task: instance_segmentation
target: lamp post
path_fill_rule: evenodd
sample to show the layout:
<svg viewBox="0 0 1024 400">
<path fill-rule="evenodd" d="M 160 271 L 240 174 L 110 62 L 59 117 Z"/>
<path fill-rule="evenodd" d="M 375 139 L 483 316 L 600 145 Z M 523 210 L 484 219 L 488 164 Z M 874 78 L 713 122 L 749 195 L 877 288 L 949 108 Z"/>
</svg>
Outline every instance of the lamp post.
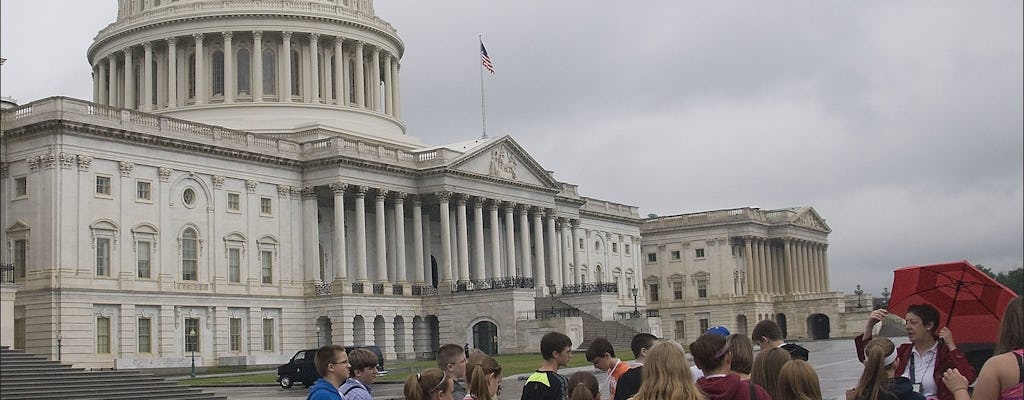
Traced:
<svg viewBox="0 0 1024 400">
<path fill-rule="evenodd" d="M 195 360 L 195 350 L 197 346 L 196 338 L 197 338 L 195 329 L 191 329 L 188 334 L 191 339 L 191 371 L 190 375 L 191 379 L 196 379 Z"/>
<path fill-rule="evenodd" d="M 888 304 L 889 298 L 891 294 L 888 287 L 885 287 L 881 293 L 883 297 L 883 303 L 882 307 L 884 308 L 888 308 Z"/>
<path fill-rule="evenodd" d="M 321 329 L 319 325 L 316 328 L 317 344 L 317 348 L 321 347 L 320 346 L 320 335 Z"/>
<path fill-rule="evenodd" d="M 549 302 L 550 308 L 550 316 L 555 317 L 554 302 L 555 294 L 557 288 L 553 282 L 549 280 L 547 285 L 549 292 L 551 298 Z"/>
<path fill-rule="evenodd" d="M 854 292 L 857 296 L 858 303 L 856 307 L 861 308 L 862 306 L 862 296 L 864 292 L 865 291 L 861 290 L 861 286 L 862 285 L 858 284 L 855 291 Z"/>
<path fill-rule="evenodd" d="M 62 361 L 62 335 L 58 335 L 57 340 L 58 354 L 58 361 Z"/>
<path fill-rule="evenodd" d="M 638 295 L 638 289 L 634 284 L 632 288 L 631 287 L 631 292 L 634 299 L 634 307 L 633 316 L 635 317 L 639 317 L 638 305 L 637 301 Z"/>
</svg>

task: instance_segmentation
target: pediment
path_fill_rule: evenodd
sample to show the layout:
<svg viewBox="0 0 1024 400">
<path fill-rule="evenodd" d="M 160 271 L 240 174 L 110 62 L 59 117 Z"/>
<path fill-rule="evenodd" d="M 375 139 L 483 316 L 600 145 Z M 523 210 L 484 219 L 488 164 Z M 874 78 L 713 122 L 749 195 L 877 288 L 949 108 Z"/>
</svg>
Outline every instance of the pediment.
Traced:
<svg viewBox="0 0 1024 400">
<path fill-rule="evenodd" d="M 560 184 L 533 158 L 509 136 L 505 136 L 470 151 L 455 159 L 449 166 L 449 170 L 462 172 L 469 175 L 536 186 L 544 187 L 560 191 Z"/>
<path fill-rule="evenodd" d="M 825 232 L 831 232 L 830 228 L 825 221 L 812 207 L 804 207 L 794 214 L 791 220 L 792 223 L 798 226 Z"/>
</svg>

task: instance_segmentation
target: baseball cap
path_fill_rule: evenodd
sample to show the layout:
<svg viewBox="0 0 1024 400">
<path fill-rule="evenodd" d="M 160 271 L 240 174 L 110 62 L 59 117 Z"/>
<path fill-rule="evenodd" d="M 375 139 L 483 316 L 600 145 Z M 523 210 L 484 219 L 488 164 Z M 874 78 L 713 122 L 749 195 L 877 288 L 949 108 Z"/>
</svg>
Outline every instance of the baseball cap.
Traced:
<svg viewBox="0 0 1024 400">
<path fill-rule="evenodd" d="M 706 332 L 706 333 L 710 333 L 722 336 L 728 336 L 730 335 L 730 331 L 726 328 L 723 326 L 716 326 L 709 328 Z"/>
</svg>

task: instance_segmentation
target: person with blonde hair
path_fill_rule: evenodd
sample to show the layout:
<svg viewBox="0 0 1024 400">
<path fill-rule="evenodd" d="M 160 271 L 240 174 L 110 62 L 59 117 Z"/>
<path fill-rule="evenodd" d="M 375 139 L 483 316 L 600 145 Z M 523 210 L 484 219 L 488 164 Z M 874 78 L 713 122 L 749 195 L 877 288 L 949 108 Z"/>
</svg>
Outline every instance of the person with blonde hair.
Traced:
<svg viewBox="0 0 1024 400">
<path fill-rule="evenodd" d="M 797 400 L 823 400 L 819 379 L 817 374 L 813 367 L 807 361 L 796 359 L 788 362 L 782 367 L 779 377 L 779 387 L 780 399 Z"/>
<path fill-rule="evenodd" d="M 1024 297 L 1018 296 L 1007 305 L 1001 324 L 999 340 L 995 348 L 994 355 L 985 362 L 974 385 L 973 400 L 1003 400 L 1024 399 L 1024 347 L 1024 301 Z M 965 400 L 969 399 L 967 391 L 968 380 L 956 367 L 944 371 L 942 378 L 943 383 L 954 395 L 955 400 Z"/>
<path fill-rule="evenodd" d="M 568 381 L 569 400 L 600 400 L 600 388 L 597 379 L 594 374 L 588 371 L 579 371 L 571 375 Z"/>
<path fill-rule="evenodd" d="M 751 339 L 745 335 L 741 334 L 732 334 L 727 337 L 729 351 L 732 356 L 730 366 L 731 373 L 739 376 L 741 381 L 749 381 L 754 356 L 753 353 L 753 344 Z"/>
<path fill-rule="evenodd" d="M 655 344 L 647 353 L 642 372 L 642 381 L 639 391 L 630 399 L 637 400 L 705 400 L 704 394 L 698 389 L 690 375 L 689 368 L 683 348 L 678 342 L 667 340 Z"/>
<path fill-rule="evenodd" d="M 500 386 L 502 378 L 502 368 L 500 364 L 490 356 L 478 349 L 472 349 L 466 367 L 467 376 L 466 389 L 467 393 L 462 400 L 489 400 L 496 399 Z"/>
<path fill-rule="evenodd" d="M 874 338 L 865 347 L 866 358 L 864 362 L 864 369 L 856 388 L 847 391 L 846 398 L 850 400 L 924 400 L 924 395 L 915 392 L 909 378 L 895 375 L 895 369 L 899 360 L 896 347 L 889 338 Z"/>
<path fill-rule="evenodd" d="M 780 395 L 778 388 L 779 375 L 783 366 L 792 359 L 789 350 L 778 347 L 773 347 L 759 351 L 755 359 L 752 367 L 751 382 L 760 386 L 767 392 L 771 399 L 784 399 Z"/>
<path fill-rule="evenodd" d="M 452 376 L 445 371 L 439 368 L 429 368 L 419 373 L 415 374 L 411 374 L 406 378 L 403 389 L 404 397 L 405 400 L 453 400 L 453 389 L 454 381 Z"/>
</svg>

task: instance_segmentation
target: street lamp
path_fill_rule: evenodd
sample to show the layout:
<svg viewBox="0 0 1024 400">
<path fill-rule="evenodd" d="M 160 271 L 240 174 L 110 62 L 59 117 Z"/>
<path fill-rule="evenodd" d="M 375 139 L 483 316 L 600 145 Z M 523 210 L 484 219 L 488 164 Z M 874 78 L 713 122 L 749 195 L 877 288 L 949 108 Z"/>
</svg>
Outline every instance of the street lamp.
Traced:
<svg viewBox="0 0 1024 400">
<path fill-rule="evenodd" d="M 857 296 L 858 303 L 857 307 L 860 308 L 862 307 L 862 296 L 864 292 L 865 291 L 861 290 L 861 286 L 862 285 L 858 284 L 855 291 L 854 292 Z"/>
<path fill-rule="evenodd" d="M 320 346 L 320 333 L 321 329 L 319 325 L 316 328 L 317 344 L 317 348 L 321 347 Z"/>
<path fill-rule="evenodd" d="M 550 280 L 549 279 L 547 286 L 548 287 L 551 298 L 549 302 L 550 306 L 550 314 L 552 317 L 555 316 L 554 305 L 554 301 L 556 289 L 557 289 L 554 283 Z"/>
<path fill-rule="evenodd" d="M 61 361 L 62 357 L 62 335 L 58 335 L 57 340 L 58 354 L 58 361 Z"/>
<path fill-rule="evenodd" d="M 883 306 L 884 308 L 888 308 L 888 303 L 891 293 L 888 287 L 885 287 L 881 293 L 883 297 Z"/>
<path fill-rule="evenodd" d="M 190 376 L 192 380 L 196 378 L 195 363 L 195 350 L 197 346 L 196 337 L 196 333 L 195 329 L 191 329 L 188 334 L 189 338 L 191 338 L 191 372 Z"/>
<path fill-rule="evenodd" d="M 631 292 L 634 299 L 634 307 L 633 316 L 635 317 L 639 317 L 638 305 L 637 304 L 638 293 L 638 289 L 634 284 L 632 288 L 631 287 Z"/>
</svg>

